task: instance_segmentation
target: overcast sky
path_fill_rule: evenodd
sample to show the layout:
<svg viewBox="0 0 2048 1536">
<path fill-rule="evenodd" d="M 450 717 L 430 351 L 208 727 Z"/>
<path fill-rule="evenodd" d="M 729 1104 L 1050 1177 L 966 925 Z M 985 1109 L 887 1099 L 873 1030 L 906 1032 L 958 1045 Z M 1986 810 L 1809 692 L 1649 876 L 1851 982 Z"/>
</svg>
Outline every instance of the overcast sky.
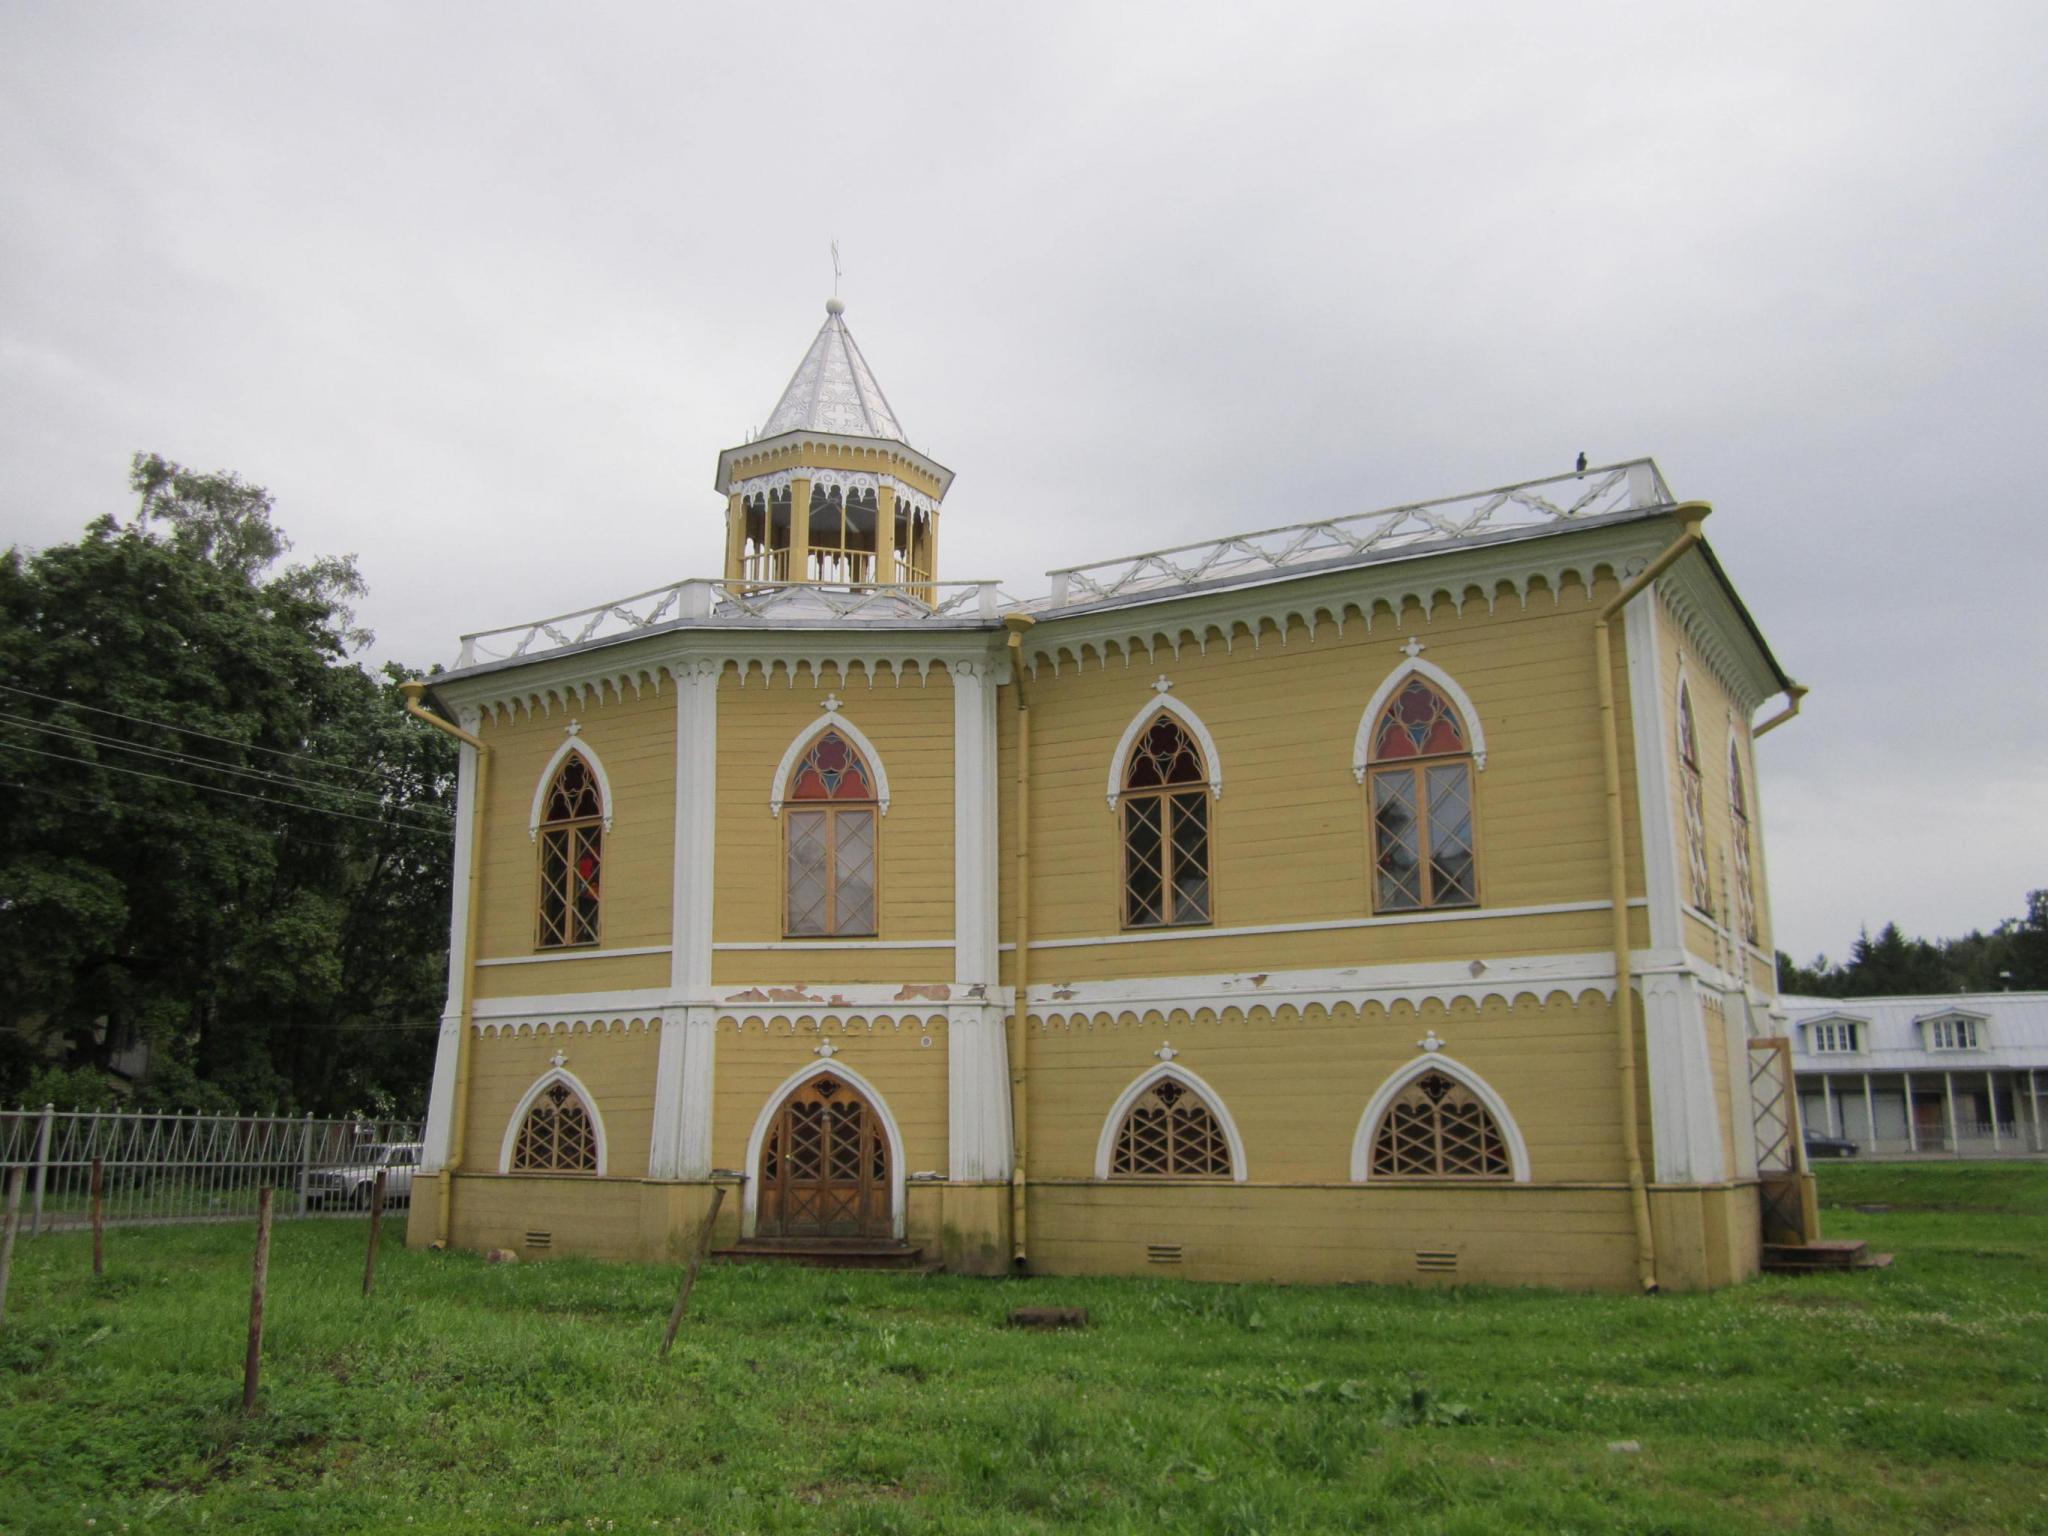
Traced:
<svg viewBox="0 0 2048 1536">
<path fill-rule="evenodd" d="M 1932 937 L 1993 924 L 2048 881 L 2043 500 L 2034 483 L 2047 419 L 2048 5 L 968 6 L 119 5 L 9 1 L 0 25 L 0 542 L 63 543 L 97 513 L 127 509 L 126 460 L 139 448 L 267 484 L 300 554 L 358 553 L 380 660 L 452 661 L 455 636 L 720 569 L 715 456 L 765 417 L 820 321 L 839 239 L 849 321 L 914 443 L 959 472 L 945 517 L 944 574 L 1040 593 L 1046 568 L 1238 530 L 1447 494 L 1647 453 L 1681 496 L 1715 503 L 1709 536 L 1788 669 L 1815 689 L 1803 717 L 1759 746 L 1779 943 L 1805 959 L 1889 918 Z"/>
</svg>

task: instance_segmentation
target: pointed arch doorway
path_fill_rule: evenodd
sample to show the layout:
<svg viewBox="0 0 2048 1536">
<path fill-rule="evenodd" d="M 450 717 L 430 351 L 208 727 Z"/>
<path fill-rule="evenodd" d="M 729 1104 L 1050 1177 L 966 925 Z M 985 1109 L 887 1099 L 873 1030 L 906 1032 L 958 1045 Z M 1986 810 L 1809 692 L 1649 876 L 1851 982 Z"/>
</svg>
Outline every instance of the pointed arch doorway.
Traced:
<svg viewBox="0 0 2048 1536">
<path fill-rule="evenodd" d="M 874 1104 L 842 1074 L 827 1070 L 812 1075 L 789 1093 L 774 1113 L 762 1138 L 756 1171 L 757 1206 L 754 1236 L 760 1239 L 819 1240 L 823 1239 L 886 1240 L 893 1236 L 891 1141 Z"/>
</svg>

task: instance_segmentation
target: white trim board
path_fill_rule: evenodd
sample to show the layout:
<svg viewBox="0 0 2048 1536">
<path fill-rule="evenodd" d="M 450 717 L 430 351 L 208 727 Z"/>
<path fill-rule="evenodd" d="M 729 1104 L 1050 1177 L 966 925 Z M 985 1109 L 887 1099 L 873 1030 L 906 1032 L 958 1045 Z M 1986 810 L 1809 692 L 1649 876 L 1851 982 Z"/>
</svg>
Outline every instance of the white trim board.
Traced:
<svg viewBox="0 0 2048 1536">
<path fill-rule="evenodd" d="M 479 967 L 557 963 L 569 961 L 610 959 L 646 955 L 663 955 L 671 953 L 671 946 L 661 945 L 610 949 L 581 949 L 536 955 L 480 958 L 474 963 Z"/>
<path fill-rule="evenodd" d="M 1030 947 L 1034 950 L 1085 947 L 1097 945 L 1168 942 L 1306 932 L 1332 931 L 1429 923 L 1468 921 L 1610 910 L 1608 901 L 1586 901 L 1507 908 L 1462 908 L 1449 911 L 1233 927 L 1192 927 L 1137 933 L 1123 933 L 1075 938 L 1033 940 Z M 1645 906 L 1644 897 L 1630 898 L 1630 908 Z"/>
</svg>

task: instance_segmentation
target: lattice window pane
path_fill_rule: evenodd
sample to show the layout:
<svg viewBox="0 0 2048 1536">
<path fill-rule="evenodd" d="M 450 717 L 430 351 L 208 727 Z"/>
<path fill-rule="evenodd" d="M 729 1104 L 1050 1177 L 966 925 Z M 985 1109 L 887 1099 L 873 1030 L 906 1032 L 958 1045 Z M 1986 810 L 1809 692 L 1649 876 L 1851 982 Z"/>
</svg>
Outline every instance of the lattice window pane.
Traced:
<svg viewBox="0 0 2048 1536">
<path fill-rule="evenodd" d="M 596 1173 L 597 1153 L 594 1127 L 584 1103 L 566 1084 L 556 1081 L 543 1090 L 531 1106 L 515 1139 L 511 1167 L 514 1172 Z"/>
<path fill-rule="evenodd" d="M 1228 1178 L 1233 1175 L 1229 1148 L 1219 1119 L 1197 1093 L 1175 1078 L 1163 1078 L 1137 1100 L 1126 1115 L 1114 1139 L 1110 1171 L 1114 1176 L 1156 1176 Z"/>
<path fill-rule="evenodd" d="M 571 752 L 558 768 L 544 803 L 544 820 L 537 839 L 539 883 L 537 942 L 541 948 L 593 944 L 599 940 L 603 851 L 603 805 L 593 770 L 579 752 Z"/>
<path fill-rule="evenodd" d="M 1134 927 L 1159 925 L 1166 921 L 1166 900 L 1163 867 L 1164 833 L 1164 804 L 1159 796 L 1135 796 L 1125 800 L 1125 866 L 1126 924 Z"/>
<path fill-rule="evenodd" d="M 834 933 L 842 936 L 874 934 L 876 928 L 875 857 L 875 816 L 869 811 L 839 810 L 833 814 L 833 839 Z"/>
<path fill-rule="evenodd" d="M 1471 904 L 1477 902 L 1470 767 L 1464 762 L 1431 766 L 1426 771 L 1430 852 L 1430 894 L 1432 906 Z"/>
<path fill-rule="evenodd" d="M 1177 923 L 1200 922 L 1209 918 L 1209 844 L 1207 822 L 1208 798 L 1206 791 L 1166 796 L 1169 831 L 1169 859 L 1171 874 L 1171 921 Z"/>
<path fill-rule="evenodd" d="M 1752 945 L 1760 942 L 1751 855 L 1751 833 L 1746 792 L 1740 759 L 1735 743 L 1731 741 L 1729 755 L 1729 776 L 1731 823 L 1731 843 L 1738 925 L 1743 938 Z"/>
<path fill-rule="evenodd" d="M 788 911 L 787 932 L 796 935 L 821 935 L 826 933 L 826 906 L 829 887 L 828 817 L 825 811 L 788 811 L 786 819 Z"/>
<path fill-rule="evenodd" d="M 1415 909 L 1423 905 L 1420 841 L 1421 831 L 1415 805 L 1416 783 L 1412 770 L 1396 770 L 1373 775 L 1377 908 L 1382 911 Z"/>
<path fill-rule="evenodd" d="M 1374 1176 L 1432 1178 L 1499 1179 L 1513 1176 L 1505 1140 L 1492 1116 L 1470 1088 L 1442 1072 L 1431 1070 L 1412 1083 L 1388 1106 L 1374 1137 L 1371 1168 Z"/>
</svg>

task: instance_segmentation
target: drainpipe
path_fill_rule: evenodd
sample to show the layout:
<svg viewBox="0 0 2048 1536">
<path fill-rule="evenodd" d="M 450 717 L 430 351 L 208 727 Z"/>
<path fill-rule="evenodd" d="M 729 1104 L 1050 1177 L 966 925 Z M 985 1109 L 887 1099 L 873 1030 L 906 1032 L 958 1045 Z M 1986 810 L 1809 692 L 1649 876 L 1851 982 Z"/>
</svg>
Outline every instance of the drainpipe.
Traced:
<svg viewBox="0 0 2048 1536">
<path fill-rule="evenodd" d="M 1636 596 L 1701 540 L 1700 525 L 1712 509 L 1705 503 L 1688 502 L 1674 509 L 1684 531 L 1601 609 L 1594 626 L 1609 853 L 1610 890 L 1616 975 L 1615 1010 L 1620 1077 L 1622 1135 L 1636 1243 L 1639 1284 L 1647 1295 L 1658 1292 L 1655 1247 L 1640 1146 L 1631 951 L 1619 748 L 1609 624 Z M 1637 764 L 1638 777 L 1650 770 L 1651 764 Z"/>
<path fill-rule="evenodd" d="M 1035 621 L 1030 615 L 1015 613 L 1005 616 L 1017 707 L 1014 951 L 1013 970 L 1014 998 L 1010 1027 L 1010 1065 L 1012 1082 L 1013 1160 L 1010 1195 L 1014 1266 L 1023 1267 L 1027 1256 L 1028 1052 L 1028 1006 L 1031 872 L 1030 855 L 1030 780 L 1031 718 L 1024 674 L 1023 634 Z"/>
<path fill-rule="evenodd" d="M 1751 741 L 1758 738 L 1799 715 L 1802 700 L 1811 690 L 1805 686 L 1788 682 L 1784 690 L 1788 703 L 1786 708 L 1764 723 L 1753 728 Z"/>
<path fill-rule="evenodd" d="M 453 1114 L 449 1156 L 438 1177 L 437 1244 L 445 1246 L 450 1239 L 452 1186 L 461 1165 L 466 1129 L 477 940 L 481 912 L 479 907 L 483 850 L 483 817 L 490 759 L 488 749 L 482 740 L 421 706 L 421 699 L 428 687 L 423 681 L 401 683 L 399 690 L 407 713 L 477 751 L 469 867 L 467 872 L 468 902 L 463 948 L 462 999 L 458 1024 Z"/>
</svg>

